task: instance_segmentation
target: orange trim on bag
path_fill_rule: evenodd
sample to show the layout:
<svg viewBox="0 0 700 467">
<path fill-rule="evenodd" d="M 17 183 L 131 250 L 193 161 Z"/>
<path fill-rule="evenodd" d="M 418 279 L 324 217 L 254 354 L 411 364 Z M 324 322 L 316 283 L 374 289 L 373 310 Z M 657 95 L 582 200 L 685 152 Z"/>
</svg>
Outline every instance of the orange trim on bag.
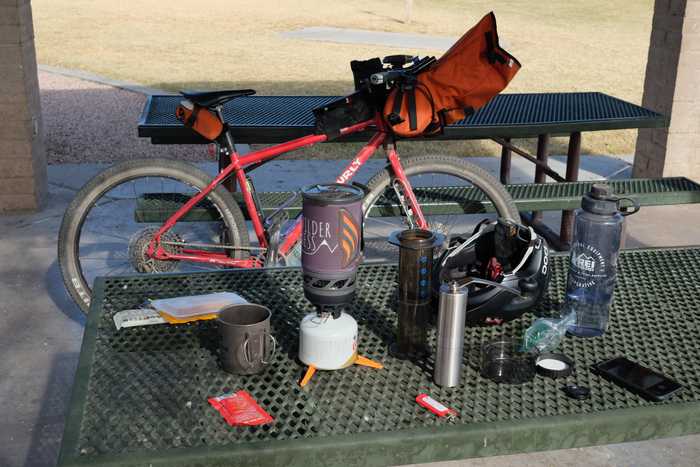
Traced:
<svg viewBox="0 0 700 467">
<path fill-rule="evenodd" d="M 204 107 L 193 104 L 188 101 L 184 101 L 177 106 L 176 111 L 176 118 L 186 126 L 190 128 L 207 139 L 212 141 L 217 139 L 223 131 L 223 123 L 215 113 Z"/>
</svg>

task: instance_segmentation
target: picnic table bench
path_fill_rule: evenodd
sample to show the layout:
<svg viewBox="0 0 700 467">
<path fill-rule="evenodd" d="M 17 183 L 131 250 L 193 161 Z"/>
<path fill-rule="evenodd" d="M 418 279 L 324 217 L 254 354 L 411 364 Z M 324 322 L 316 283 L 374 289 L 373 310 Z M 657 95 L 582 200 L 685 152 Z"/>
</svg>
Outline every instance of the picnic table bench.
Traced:
<svg viewBox="0 0 700 467">
<path fill-rule="evenodd" d="M 587 131 L 663 127 L 668 125 L 666 117 L 653 111 L 602 93 L 594 92 L 499 94 L 473 115 L 457 123 L 447 126 L 442 134 L 431 138 L 437 140 L 492 139 L 502 146 L 500 176 L 502 183 L 509 184 L 512 151 L 537 164 L 534 183 L 544 183 L 548 174 L 556 181 L 572 182 L 577 181 L 580 161 L 581 133 Z M 231 130 L 235 142 L 245 144 L 274 144 L 314 133 L 315 122 L 312 110 L 338 98 L 338 96 L 251 96 L 236 99 L 227 103 L 223 109 L 224 117 Z M 175 118 L 175 108 L 183 97 L 176 95 L 153 95 L 148 98 L 138 125 L 138 136 L 150 138 L 153 144 L 203 144 L 209 142 L 183 125 Z M 548 149 L 550 136 L 569 135 L 566 172 L 564 176 L 547 169 Z M 571 210 L 564 210 L 559 237 L 545 230 L 550 241 L 565 248 L 571 238 L 573 218 Z M 538 137 L 537 153 L 533 156 L 511 143 L 512 138 Z M 336 142 L 367 141 L 370 131 L 339 138 Z M 539 229 L 543 229 L 540 209 L 535 209 L 528 221 Z"/>
<path fill-rule="evenodd" d="M 297 384 L 305 369 L 297 358 L 299 320 L 314 309 L 303 296 L 301 270 L 293 268 L 102 278 L 96 280 L 61 448 L 59 465 L 173 465 L 379 466 L 567 448 L 700 433 L 700 343 L 696 330 L 700 314 L 700 247 L 623 251 L 608 332 L 600 338 L 565 338 L 559 349 L 575 361 L 575 374 L 558 380 L 539 377 L 523 385 L 499 385 L 479 376 L 474 355 L 483 343 L 499 335 L 520 336 L 533 320 L 532 314 L 498 327 L 466 328 L 462 385 L 452 389 L 437 387 L 432 381 L 432 357 L 415 362 L 394 359 L 386 350 L 396 327 L 396 264 L 366 264 L 359 269 L 357 297 L 348 310 L 359 321 L 359 351 L 385 366 L 379 370 L 354 366 L 341 370 L 319 372 L 304 390 Z M 272 329 L 280 348 L 262 374 L 247 376 L 232 376 L 218 369 L 216 328 L 212 321 L 114 330 L 113 313 L 138 306 L 145 299 L 209 293 L 235 290 L 252 302 L 264 304 L 272 310 Z M 591 373 L 590 365 L 620 354 L 671 376 L 685 386 L 683 390 L 664 403 L 651 403 Z M 229 427 L 206 398 L 239 389 L 246 389 L 275 419 L 273 424 L 256 427 Z M 567 255 L 552 255 L 552 281 L 545 299 L 532 313 L 543 316 L 555 314 L 565 294 Z M 425 392 L 458 412 L 456 419 L 439 419 L 414 403 L 416 395 Z M 560 387 L 569 382 L 590 387 L 591 397 L 580 402 L 566 397 Z M 434 349 L 435 335 L 430 331 L 430 346 Z"/>
</svg>

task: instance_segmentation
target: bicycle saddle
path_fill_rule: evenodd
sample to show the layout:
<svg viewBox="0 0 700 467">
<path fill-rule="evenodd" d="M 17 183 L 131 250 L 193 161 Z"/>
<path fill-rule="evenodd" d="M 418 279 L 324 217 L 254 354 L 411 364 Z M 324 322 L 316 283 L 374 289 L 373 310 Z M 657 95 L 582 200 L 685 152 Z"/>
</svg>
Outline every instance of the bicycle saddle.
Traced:
<svg viewBox="0 0 700 467">
<path fill-rule="evenodd" d="M 214 91 L 192 92 L 181 91 L 181 94 L 187 99 L 195 104 L 205 107 L 216 107 L 225 103 L 237 97 L 254 95 L 257 91 L 250 89 L 244 89 L 242 90 L 226 90 Z"/>
</svg>

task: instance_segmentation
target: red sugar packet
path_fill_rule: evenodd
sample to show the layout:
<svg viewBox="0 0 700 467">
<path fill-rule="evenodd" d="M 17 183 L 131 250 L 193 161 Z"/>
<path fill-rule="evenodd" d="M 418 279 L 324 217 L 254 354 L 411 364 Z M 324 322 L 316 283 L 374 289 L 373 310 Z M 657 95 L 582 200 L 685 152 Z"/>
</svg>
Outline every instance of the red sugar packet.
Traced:
<svg viewBox="0 0 700 467">
<path fill-rule="evenodd" d="M 249 426 L 261 425 L 273 422 L 275 420 L 244 390 L 209 398 L 208 401 L 224 418 L 230 427 L 238 425 Z"/>
</svg>

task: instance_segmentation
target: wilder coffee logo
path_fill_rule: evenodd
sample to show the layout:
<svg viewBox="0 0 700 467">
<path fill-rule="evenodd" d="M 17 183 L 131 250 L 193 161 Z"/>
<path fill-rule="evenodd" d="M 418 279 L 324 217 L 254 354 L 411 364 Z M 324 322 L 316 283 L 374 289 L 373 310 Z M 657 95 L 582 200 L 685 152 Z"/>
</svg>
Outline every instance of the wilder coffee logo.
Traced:
<svg viewBox="0 0 700 467">
<path fill-rule="evenodd" d="M 302 250 L 304 254 L 311 256 L 315 255 L 320 252 L 324 246 L 328 251 L 327 255 L 334 255 L 340 246 L 339 256 L 340 267 L 345 268 L 349 266 L 357 257 L 360 251 L 361 237 L 361 232 L 360 228 L 354 220 L 351 214 L 345 209 L 338 210 L 338 220 L 335 230 L 330 222 L 304 218 L 304 223 L 302 241 Z"/>
<path fill-rule="evenodd" d="M 594 285 L 599 278 L 605 277 L 605 271 L 607 267 L 606 260 L 598 249 L 593 246 L 579 242 L 575 242 L 572 249 L 571 260 L 571 270 L 570 279 L 576 287 L 589 287 Z"/>
<path fill-rule="evenodd" d="M 335 252 L 338 246 L 337 237 L 336 239 L 329 222 L 320 221 L 304 218 L 304 224 L 302 242 L 302 249 L 305 254 L 310 255 L 314 255 L 318 253 L 321 248 L 325 246 L 331 254 Z"/>
</svg>

